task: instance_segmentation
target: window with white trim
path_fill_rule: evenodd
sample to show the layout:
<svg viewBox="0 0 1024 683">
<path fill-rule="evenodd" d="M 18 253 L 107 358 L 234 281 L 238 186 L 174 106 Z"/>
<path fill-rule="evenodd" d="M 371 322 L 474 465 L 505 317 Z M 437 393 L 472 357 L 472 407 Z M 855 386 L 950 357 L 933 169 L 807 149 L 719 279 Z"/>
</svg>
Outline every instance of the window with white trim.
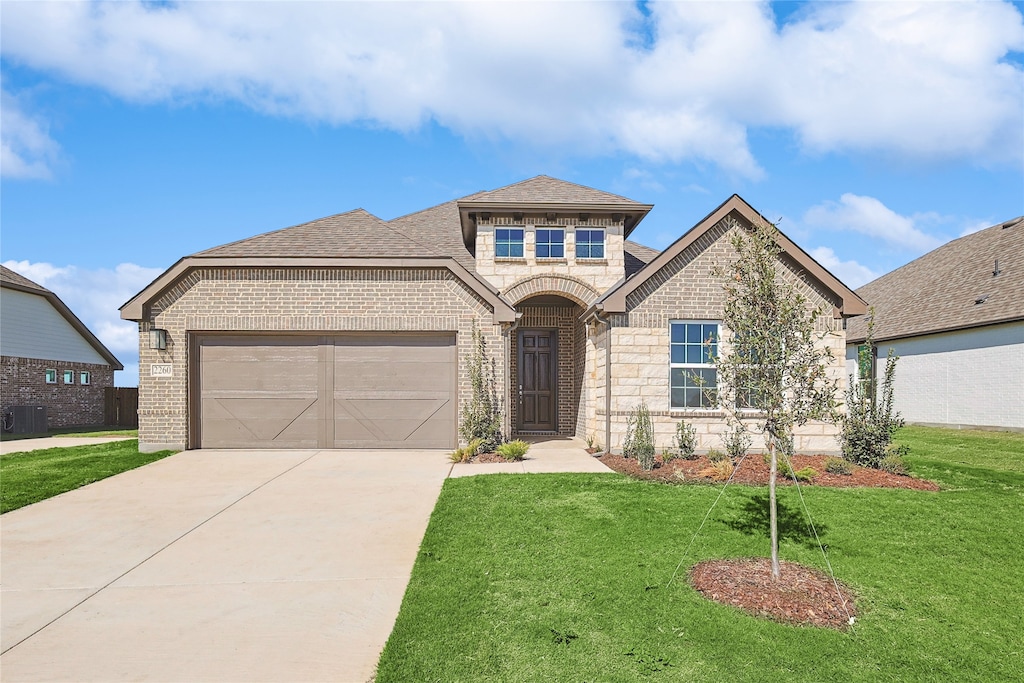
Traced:
<svg viewBox="0 0 1024 683">
<path fill-rule="evenodd" d="M 719 336 L 719 323 L 711 321 L 670 321 L 670 408 L 675 409 L 714 409 L 716 401 L 717 373 L 713 360 L 716 355 Z"/>
<path fill-rule="evenodd" d="M 535 245 L 537 258 L 558 258 L 560 259 L 565 257 L 564 248 L 564 229 L 558 229 L 538 228 L 536 231 L 536 241 Z"/>
<path fill-rule="evenodd" d="M 45 369 L 45 384 L 56 384 L 58 376 L 56 369 Z"/>
<path fill-rule="evenodd" d="M 605 258 L 605 231 L 602 229 L 577 229 L 575 232 L 575 253 L 577 259 L 601 259 Z"/>
<path fill-rule="evenodd" d="M 73 385 L 75 379 L 73 370 L 63 370 L 63 383 L 66 385 Z"/>
<path fill-rule="evenodd" d="M 503 228 L 495 230 L 495 256 L 498 258 L 524 258 L 524 230 L 520 228 L 511 229 Z"/>
<path fill-rule="evenodd" d="M 91 384 L 91 373 L 88 371 L 81 371 L 79 377 L 81 385 L 86 385 L 86 386 Z"/>
</svg>

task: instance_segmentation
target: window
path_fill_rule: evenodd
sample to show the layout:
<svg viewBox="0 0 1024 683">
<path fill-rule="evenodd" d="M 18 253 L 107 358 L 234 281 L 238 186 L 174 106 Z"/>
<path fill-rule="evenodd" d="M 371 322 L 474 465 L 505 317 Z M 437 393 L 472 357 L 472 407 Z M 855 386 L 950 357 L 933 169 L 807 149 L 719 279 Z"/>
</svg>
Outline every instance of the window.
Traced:
<svg viewBox="0 0 1024 683">
<path fill-rule="evenodd" d="M 524 229 L 495 229 L 495 256 L 498 258 L 524 258 Z"/>
<path fill-rule="evenodd" d="M 80 385 L 91 385 L 91 373 L 88 371 L 82 371 L 80 374 Z"/>
<path fill-rule="evenodd" d="M 576 246 L 576 259 L 603 259 L 605 256 L 604 249 L 605 235 L 604 230 L 576 230 L 575 234 Z"/>
<path fill-rule="evenodd" d="M 63 384 L 74 384 L 74 370 L 64 370 L 63 373 Z"/>
<path fill-rule="evenodd" d="M 54 369 L 45 369 L 45 383 L 50 384 L 57 384 L 57 371 Z"/>
<path fill-rule="evenodd" d="M 537 229 L 536 234 L 536 258 L 564 258 L 564 229 Z"/>
<path fill-rule="evenodd" d="M 717 372 L 713 363 L 713 358 L 717 353 L 717 346 L 719 331 L 718 323 L 713 322 L 673 321 L 670 325 L 670 390 L 671 394 L 670 407 L 674 409 L 711 409 L 715 407 L 717 382 Z"/>
</svg>

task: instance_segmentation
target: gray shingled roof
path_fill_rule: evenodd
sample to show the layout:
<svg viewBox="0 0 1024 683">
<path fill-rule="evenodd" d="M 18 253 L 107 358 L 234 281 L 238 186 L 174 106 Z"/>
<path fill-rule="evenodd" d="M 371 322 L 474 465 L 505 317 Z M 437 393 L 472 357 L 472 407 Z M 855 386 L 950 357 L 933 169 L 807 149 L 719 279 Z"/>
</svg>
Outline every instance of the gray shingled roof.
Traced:
<svg viewBox="0 0 1024 683">
<path fill-rule="evenodd" d="M 51 294 L 52 292 L 12 270 L 4 266 L 0 265 L 0 282 L 14 285 L 27 290 L 33 290 L 43 294 Z"/>
<path fill-rule="evenodd" d="M 510 185 L 465 198 L 461 201 L 506 203 L 507 202 L 545 203 L 600 204 L 618 205 L 629 204 L 635 205 L 639 208 L 646 208 L 646 206 L 628 198 L 547 176 L 541 175 Z"/>
<path fill-rule="evenodd" d="M 475 272 L 475 259 L 464 243 L 462 236 L 457 199 L 439 205 L 391 220 L 389 224 L 418 242 L 434 245 L 436 249 L 453 258 L 461 265 L 471 272 Z M 467 200 L 476 196 L 470 195 Z"/>
<path fill-rule="evenodd" d="M 629 278 L 650 262 L 660 253 L 659 251 L 629 240 L 624 240 L 625 262 L 625 277 Z"/>
<path fill-rule="evenodd" d="M 1022 217 L 961 237 L 858 289 L 857 293 L 875 309 L 875 340 L 882 340 L 905 337 L 1024 319 L 1024 217 Z M 866 337 L 867 315 L 850 319 L 847 338 L 852 342 L 862 341 Z M 1000 275 L 992 275 L 998 258 Z"/>
<path fill-rule="evenodd" d="M 192 255 L 202 257 L 314 257 L 375 258 L 441 257 L 449 255 L 431 245 L 429 240 L 417 240 L 362 209 L 335 215 L 204 250 Z"/>
</svg>

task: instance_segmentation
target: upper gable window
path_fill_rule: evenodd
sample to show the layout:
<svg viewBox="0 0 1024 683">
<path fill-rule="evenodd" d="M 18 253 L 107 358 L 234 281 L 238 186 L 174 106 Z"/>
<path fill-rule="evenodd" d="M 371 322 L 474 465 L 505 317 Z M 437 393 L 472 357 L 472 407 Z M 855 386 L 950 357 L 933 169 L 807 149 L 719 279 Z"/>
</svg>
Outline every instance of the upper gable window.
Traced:
<svg viewBox="0 0 1024 683">
<path fill-rule="evenodd" d="M 524 230 L 520 228 L 515 229 L 495 229 L 495 256 L 499 258 L 524 258 Z"/>
<path fill-rule="evenodd" d="M 562 229 L 537 229 L 536 234 L 536 258 L 564 258 L 564 239 L 565 231 Z"/>
<path fill-rule="evenodd" d="M 605 256 L 605 231 L 600 229 L 595 230 L 589 229 L 585 230 L 577 229 L 575 234 L 576 240 L 576 259 L 603 259 Z"/>
</svg>

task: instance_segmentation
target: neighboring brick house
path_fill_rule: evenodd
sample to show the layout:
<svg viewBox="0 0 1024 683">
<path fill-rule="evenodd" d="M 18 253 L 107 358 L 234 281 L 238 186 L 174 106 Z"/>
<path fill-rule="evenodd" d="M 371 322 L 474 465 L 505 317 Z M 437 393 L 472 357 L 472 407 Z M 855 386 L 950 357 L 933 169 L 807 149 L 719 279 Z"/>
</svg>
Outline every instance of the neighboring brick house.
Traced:
<svg viewBox="0 0 1024 683">
<path fill-rule="evenodd" d="M 909 424 L 1024 430 L 1024 217 L 1018 217 L 950 242 L 860 288 L 857 293 L 871 303 L 875 312 L 875 353 L 883 359 L 891 347 L 898 356 L 894 386 L 894 404 Z M 864 342 L 867 332 L 867 316 L 852 319 L 848 327 L 847 364 L 850 375 L 856 371 L 857 348 Z M 877 373 L 884 373 L 884 362 L 876 362 Z"/>
<path fill-rule="evenodd" d="M 452 448 L 459 441 L 457 425 L 471 386 L 472 331 L 480 329 L 504 405 L 506 433 L 594 437 L 620 448 L 628 412 L 643 398 L 653 413 L 660 445 L 667 445 L 677 419 L 685 416 L 699 427 L 701 449 L 720 445 L 722 414 L 701 405 L 683 379 L 701 363 L 686 363 L 686 334 L 717 330 L 723 294 L 710 273 L 714 262 L 730 257 L 729 232 L 763 219 L 737 195 L 731 198 L 662 253 L 627 240 L 653 206 L 542 175 L 504 188 L 476 194 L 386 222 L 360 209 L 217 247 L 183 258 L 121 308 L 123 318 L 140 322 L 140 448 L 297 448 L 397 447 Z M 794 244 L 782 236 L 784 271 L 830 313 L 821 341 L 837 351 L 834 376 L 843 381 L 844 318 L 865 312 L 865 303 Z M 801 432 L 797 448 L 835 452 L 834 427 L 813 424 Z"/>
<path fill-rule="evenodd" d="M 5 429 L 20 429 L 12 422 L 20 411 L 12 410 L 16 406 L 46 406 L 48 427 L 91 426 L 104 424 L 104 388 L 113 386 L 113 372 L 124 368 L 117 359 L 53 292 L 5 267 L 0 266 L 0 355 L 3 359 L 0 386 Z"/>
</svg>

